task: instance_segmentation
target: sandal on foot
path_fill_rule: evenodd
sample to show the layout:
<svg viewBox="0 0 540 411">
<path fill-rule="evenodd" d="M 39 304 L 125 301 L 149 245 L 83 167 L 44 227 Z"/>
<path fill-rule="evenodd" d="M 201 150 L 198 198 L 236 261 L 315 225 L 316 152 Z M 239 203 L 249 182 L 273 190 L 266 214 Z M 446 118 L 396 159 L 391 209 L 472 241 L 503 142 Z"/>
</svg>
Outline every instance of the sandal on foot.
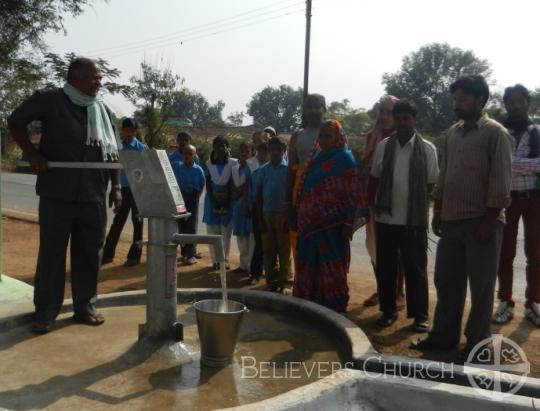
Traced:
<svg viewBox="0 0 540 411">
<path fill-rule="evenodd" d="M 75 314 L 72 319 L 76 322 L 92 326 L 98 326 L 104 323 L 105 321 L 104 317 L 102 314 L 98 313 L 90 314 L 92 313 L 83 313 L 79 314 Z"/>
<path fill-rule="evenodd" d="M 379 300 L 378 293 L 373 293 L 369 298 L 364 301 L 363 305 L 368 307 L 373 306 L 375 306 L 379 304 Z"/>
<path fill-rule="evenodd" d="M 540 327 L 540 304 L 535 302 L 533 303 L 532 303 L 530 308 L 526 308 L 525 313 L 525 317 L 532 323 L 538 327 Z"/>
<path fill-rule="evenodd" d="M 32 332 L 36 334 L 45 334 L 51 331 L 53 325 L 55 321 L 53 320 L 47 320 L 45 321 L 36 321 L 33 325 L 31 329 Z"/>
<path fill-rule="evenodd" d="M 513 310 L 514 312 L 514 307 L 507 301 L 501 301 L 497 309 L 492 317 L 492 322 L 495 324 L 505 324 L 509 322 L 513 319 L 514 315 Z"/>
</svg>

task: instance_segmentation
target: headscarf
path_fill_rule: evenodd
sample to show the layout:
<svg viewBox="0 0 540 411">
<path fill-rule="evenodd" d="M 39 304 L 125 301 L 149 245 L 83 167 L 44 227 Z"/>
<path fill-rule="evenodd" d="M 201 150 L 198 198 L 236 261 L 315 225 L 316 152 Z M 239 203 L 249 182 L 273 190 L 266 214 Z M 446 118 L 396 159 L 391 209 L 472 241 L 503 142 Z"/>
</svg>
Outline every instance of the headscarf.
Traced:
<svg viewBox="0 0 540 411">
<path fill-rule="evenodd" d="M 336 139 L 334 148 L 344 148 L 347 144 L 347 139 L 342 126 L 339 121 L 335 120 L 325 120 L 321 125 L 320 130 L 327 127 L 334 129 Z M 314 162 L 315 157 L 317 153 L 321 150 L 319 143 L 319 139 L 317 138 L 313 146 L 307 159 L 306 160 L 304 169 L 301 178 L 300 193 L 303 187 L 306 176 Z"/>
<path fill-rule="evenodd" d="M 333 226 L 337 222 L 344 223 L 349 220 L 354 226 L 362 203 L 362 191 L 360 181 L 360 176 L 352 155 L 347 147 L 347 140 L 341 124 L 335 120 L 329 120 L 322 123 L 321 128 L 330 128 L 335 132 L 335 146 L 326 151 L 321 151 L 318 138 L 316 141 L 305 164 L 304 172 L 302 173 L 301 187 L 296 204 L 296 219 L 293 226 L 299 228 L 299 232 L 304 234 L 313 229 L 320 230 L 321 227 L 315 228 L 320 223 L 314 223 L 309 216 L 326 216 L 323 219 Z M 307 178 L 320 167 L 324 168 L 327 164 L 330 168 L 325 171 L 325 176 L 318 183 Z M 343 197 L 328 192 L 337 189 L 347 193 Z M 345 157 L 349 157 L 352 161 L 341 161 Z M 343 204 L 349 202 L 348 206 L 344 208 Z M 311 222 L 306 225 L 306 218 Z M 302 229 L 297 225 L 302 224 Z M 332 205 L 328 205 L 329 201 Z"/>
</svg>

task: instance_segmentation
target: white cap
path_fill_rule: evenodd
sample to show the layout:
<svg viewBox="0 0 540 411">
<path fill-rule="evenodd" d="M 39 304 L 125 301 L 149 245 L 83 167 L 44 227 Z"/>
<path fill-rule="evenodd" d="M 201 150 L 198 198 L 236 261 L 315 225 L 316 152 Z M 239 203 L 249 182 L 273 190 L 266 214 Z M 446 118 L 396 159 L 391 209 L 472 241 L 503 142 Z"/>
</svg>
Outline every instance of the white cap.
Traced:
<svg viewBox="0 0 540 411">
<path fill-rule="evenodd" d="M 277 134 L 274 128 L 270 126 L 266 126 L 268 127 L 265 127 L 263 131 L 266 132 L 268 131 L 269 132 L 273 134 L 273 135 L 277 135 Z"/>
</svg>

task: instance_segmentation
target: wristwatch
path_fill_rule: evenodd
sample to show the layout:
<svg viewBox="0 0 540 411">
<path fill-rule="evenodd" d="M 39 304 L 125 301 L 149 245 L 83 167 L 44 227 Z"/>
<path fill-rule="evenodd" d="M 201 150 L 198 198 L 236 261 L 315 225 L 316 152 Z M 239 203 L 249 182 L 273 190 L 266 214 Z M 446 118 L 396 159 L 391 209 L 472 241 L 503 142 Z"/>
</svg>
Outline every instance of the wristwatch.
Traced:
<svg viewBox="0 0 540 411">
<path fill-rule="evenodd" d="M 121 189 L 121 185 L 119 184 L 115 185 L 113 185 L 112 188 L 114 190 L 119 190 Z"/>
</svg>

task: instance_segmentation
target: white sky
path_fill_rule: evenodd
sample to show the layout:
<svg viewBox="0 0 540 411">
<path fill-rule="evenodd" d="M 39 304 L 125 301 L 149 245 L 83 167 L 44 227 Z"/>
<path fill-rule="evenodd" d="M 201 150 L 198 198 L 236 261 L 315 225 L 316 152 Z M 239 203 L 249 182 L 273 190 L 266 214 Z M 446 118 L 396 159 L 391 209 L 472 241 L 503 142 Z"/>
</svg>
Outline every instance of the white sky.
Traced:
<svg viewBox="0 0 540 411">
<path fill-rule="evenodd" d="M 295 88 L 303 85 L 303 71 L 305 28 L 305 2 L 301 0 L 111 0 L 107 3 L 99 0 L 80 17 L 66 19 L 67 36 L 49 33 L 45 38 L 52 51 L 61 54 L 72 51 L 81 55 L 106 58 L 112 66 L 122 70 L 122 82 L 128 82 L 130 76 L 138 74 L 140 61 L 144 58 L 158 65 L 167 66 L 184 78 L 186 87 L 200 91 L 212 104 L 221 99 L 225 101 L 224 118 L 231 111 L 246 111 L 246 105 L 252 95 L 268 85 L 288 84 Z M 382 93 L 381 75 L 398 70 L 405 55 L 428 43 L 446 42 L 453 46 L 474 51 L 477 56 L 491 62 L 497 89 L 519 82 L 531 88 L 539 86 L 540 56 L 536 48 L 538 33 L 536 19 L 540 12 L 540 0 L 313 0 L 310 78 L 309 91 L 324 94 L 328 102 L 348 98 L 353 106 L 369 109 Z M 132 105 L 121 97 L 107 97 L 107 101 L 119 115 L 130 115 L 133 110 Z"/>
</svg>

